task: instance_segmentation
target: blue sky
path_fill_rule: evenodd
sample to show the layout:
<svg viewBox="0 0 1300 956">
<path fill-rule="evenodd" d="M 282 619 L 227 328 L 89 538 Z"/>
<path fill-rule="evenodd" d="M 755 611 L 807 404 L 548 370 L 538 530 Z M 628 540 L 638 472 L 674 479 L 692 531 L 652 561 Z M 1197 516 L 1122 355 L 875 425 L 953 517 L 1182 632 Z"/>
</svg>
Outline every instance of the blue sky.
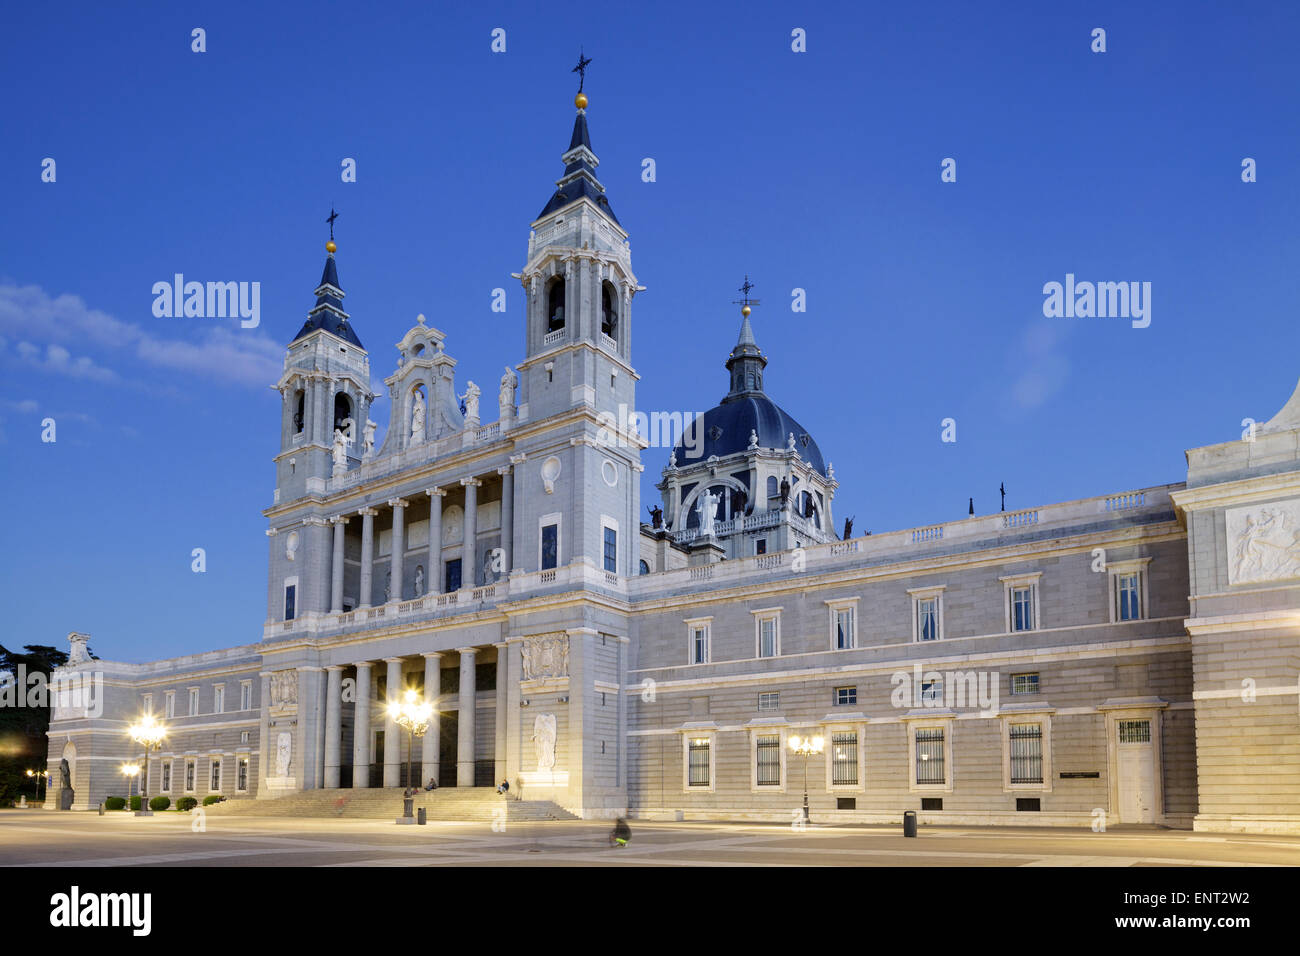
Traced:
<svg viewBox="0 0 1300 956">
<path fill-rule="evenodd" d="M 60 6 L 8 5 L 0 28 L 0 380 L 0 489 L 7 504 L 0 564 L 9 598 L 0 644 L 63 643 L 68 630 L 89 631 L 100 656 L 135 661 L 257 641 L 265 614 L 266 522 L 278 436 L 280 355 L 314 301 L 330 204 L 338 208 L 339 275 L 377 382 L 395 367 L 395 343 L 421 312 L 447 333 L 461 388 L 472 377 L 492 396 L 503 364 L 523 357 L 522 294 L 510 274 L 523 266 L 529 224 L 550 197 L 571 128 L 577 46 L 591 56 L 589 120 L 603 184 L 630 238 L 643 293 L 633 304 L 633 355 L 642 410 L 706 410 L 727 390 L 723 362 L 737 335 L 736 288 L 747 272 L 757 284 L 756 337 L 769 356 L 766 390 L 814 434 L 840 481 L 835 523 L 853 514 L 859 533 L 932 523 L 997 510 L 1000 481 L 1012 509 L 1181 480 L 1186 448 L 1237 438 L 1242 417 L 1269 418 L 1286 400 L 1300 374 L 1295 348 L 1298 165 L 1296 4 L 1129 3 L 977 5 L 640 4 L 587 17 L 522 3 L 448 10 L 316 2 Z M 179 272 L 192 279 L 261 282 L 261 326 L 242 330 L 237 319 L 155 319 L 151 287 Z M 1151 326 L 1138 330 L 1122 319 L 1043 317 L 1043 285 L 1070 273 L 1082 280 L 1151 282 Z M 667 451 L 648 449 L 642 503 L 650 504 Z M 207 573 L 190 572 L 191 548 L 207 549 Z M 357 159 L 358 182 L 340 182 L 342 158 Z M 957 419 L 957 443 L 939 441 L 943 418 Z M 190 52 L 192 28 L 206 29 L 207 53 Z M 1257 160 L 1258 182 L 1241 182 L 1242 158 Z M 507 313 L 490 311 L 493 288 L 507 289 Z M 957 182 L 939 181 L 943 158 L 957 160 Z M 42 418 L 56 418 L 57 442 L 41 442 Z M 792 289 L 806 289 L 807 313 L 790 311 Z M 1093 28 L 1106 29 L 1107 52 L 1090 52 Z M 491 53 L 491 30 L 506 29 L 506 53 Z M 791 51 L 792 29 L 807 30 L 807 53 Z M 656 160 L 657 182 L 641 182 L 643 158 Z M 43 158 L 56 160 L 56 182 L 41 182 Z"/>
</svg>

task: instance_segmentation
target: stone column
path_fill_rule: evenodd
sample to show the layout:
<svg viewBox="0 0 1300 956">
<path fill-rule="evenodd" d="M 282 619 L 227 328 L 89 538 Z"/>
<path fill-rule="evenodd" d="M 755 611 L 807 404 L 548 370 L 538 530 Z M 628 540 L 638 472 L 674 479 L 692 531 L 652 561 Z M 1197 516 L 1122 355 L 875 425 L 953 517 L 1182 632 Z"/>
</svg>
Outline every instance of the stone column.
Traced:
<svg viewBox="0 0 1300 956">
<path fill-rule="evenodd" d="M 512 788 L 518 785 L 518 777 L 521 767 L 522 726 L 521 697 L 519 682 L 522 672 L 519 642 L 509 642 L 505 651 L 508 662 L 507 672 L 510 676 L 506 682 L 506 763 L 505 778 L 511 782 Z"/>
<path fill-rule="evenodd" d="M 356 695 L 354 725 L 353 788 L 360 789 L 369 788 L 370 742 L 371 661 L 357 662 Z"/>
<path fill-rule="evenodd" d="M 325 742 L 323 788 L 338 789 L 340 781 L 342 674 L 344 668 L 341 664 L 327 667 L 327 681 L 325 703 Z"/>
<path fill-rule="evenodd" d="M 476 677 L 476 649 L 471 647 L 457 648 L 460 657 L 458 717 L 457 787 L 472 787 L 474 783 L 474 769 Z"/>
<path fill-rule="evenodd" d="M 483 483 L 479 480 L 471 477 L 460 480 L 465 489 L 465 498 L 462 553 L 461 557 L 462 587 L 472 588 L 479 583 L 476 564 L 477 508 L 477 488 Z"/>
<path fill-rule="evenodd" d="M 444 654 L 437 652 L 427 652 L 423 654 L 425 659 L 424 698 L 434 707 L 428 729 L 422 740 L 422 779 L 418 781 L 421 785 L 426 784 L 430 777 L 438 778 L 439 774 L 440 746 L 440 719 L 439 710 L 440 684 L 440 661 Z"/>
<path fill-rule="evenodd" d="M 404 514 L 407 501 L 399 498 L 388 500 L 387 504 L 393 508 L 393 525 L 391 539 L 390 571 L 391 583 L 390 601 L 399 602 L 403 599 L 403 583 L 405 539 Z"/>
<path fill-rule="evenodd" d="M 430 515 L 428 533 L 428 546 L 429 550 L 427 576 L 427 593 L 435 595 L 443 593 L 443 570 L 441 557 L 442 547 L 442 500 L 447 491 L 433 486 L 424 492 L 430 497 Z"/>
<path fill-rule="evenodd" d="M 366 507 L 359 510 L 363 518 L 362 535 L 362 546 L 360 580 L 360 591 L 358 607 L 370 607 L 372 595 L 372 581 L 374 550 L 374 518 L 377 513 L 376 509 Z"/>
<path fill-rule="evenodd" d="M 345 527 L 348 522 L 347 518 L 340 515 L 329 519 L 334 526 L 333 535 L 333 543 L 331 593 L 331 600 L 330 609 L 332 613 L 338 613 L 342 611 L 345 563 Z"/>
<path fill-rule="evenodd" d="M 332 380 L 327 377 L 322 377 L 317 383 L 318 404 L 319 416 L 319 441 L 327 445 L 332 445 L 333 430 L 332 425 L 332 411 L 331 404 Z"/>
<path fill-rule="evenodd" d="M 509 671 L 509 645 L 505 641 L 493 643 L 497 653 L 496 676 L 495 729 L 495 742 L 494 757 L 495 761 L 494 782 L 498 783 L 506 779 L 507 699 L 507 682 Z"/>
<path fill-rule="evenodd" d="M 513 470 L 509 465 L 496 469 L 502 480 L 501 515 L 501 536 L 500 545 L 502 552 L 502 567 L 499 573 L 507 578 L 512 569 L 513 533 L 513 506 L 514 492 Z"/>
<path fill-rule="evenodd" d="M 257 774 L 257 797 L 266 797 L 270 795 L 266 785 L 270 760 L 273 748 L 269 740 L 270 731 L 269 716 L 270 684 L 270 672 L 259 672 L 260 684 L 258 700 L 259 714 L 258 761 Z M 176 791 L 176 781 L 173 781 L 173 790 Z M 158 790 L 149 791 L 156 795 Z"/>
<path fill-rule="evenodd" d="M 403 690 L 401 680 L 402 658 L 384 658 L 387 665 L 386 700 L 380 702 L 385 708 L 385 738 L 383 783 L 384 787 L 397 787 L 401 786 L 402 760 L 402 745 L 406 732 L 387 712 L 387 705 L 389 701 L 400 700 Z"/>
</svg>

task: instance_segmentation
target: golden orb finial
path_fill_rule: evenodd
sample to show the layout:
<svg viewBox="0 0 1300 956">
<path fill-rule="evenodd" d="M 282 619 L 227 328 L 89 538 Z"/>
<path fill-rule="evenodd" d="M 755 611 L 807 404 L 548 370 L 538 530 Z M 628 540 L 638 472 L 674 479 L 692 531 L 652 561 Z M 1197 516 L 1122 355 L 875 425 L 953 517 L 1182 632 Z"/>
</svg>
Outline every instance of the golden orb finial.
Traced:
<svg viewBox="0 0 1300 956">
<path fill-rule="evenodd" d="M 749 305 L 742 306 L 742 315 L 747 318 L 751 313 L 751 309 Z"/>
<path fill-rule="evenodd" d="M 335 242 L 331 238 L 331 240 L 327 242 L 326 247 L 328 253 L 332 254 L 336 251 L 337 247 Z"/>
<path fill-rule="evenodd" d="M 575 97 L 575 106 L 579 109 L 585 109 L 588 104 L 588 99 L 585 93 L 579 92 Z"/>
</svg>

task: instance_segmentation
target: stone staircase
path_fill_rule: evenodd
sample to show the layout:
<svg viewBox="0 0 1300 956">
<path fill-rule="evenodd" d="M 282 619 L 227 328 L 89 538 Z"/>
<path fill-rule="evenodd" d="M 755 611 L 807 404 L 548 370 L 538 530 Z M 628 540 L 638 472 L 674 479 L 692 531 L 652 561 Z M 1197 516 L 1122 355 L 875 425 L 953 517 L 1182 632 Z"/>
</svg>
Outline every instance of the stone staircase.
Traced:
<svg viewBox="0 0 1300 956">
<path fill-rule="evenodd" d="M 249 797 L 235 798 L 208 806 L 205 811 L 214 816 L 305 817 L 342 817 L 352 819 L 395 819 L 403 813 L 403 788 L 353 789 L 308 790 L 278 798 L 260 799 Z M 493 786 L 465 788 L 441 788 L 431 792 L 421 791 L 414 798 L 414 814 L 423 806 L 429 821 L 493 822 L 495 811 L 505 808 L 507 822 L 574 820 L 579 818 L 550 801 L 521 801 L 499 795 Z"/>
</svg>

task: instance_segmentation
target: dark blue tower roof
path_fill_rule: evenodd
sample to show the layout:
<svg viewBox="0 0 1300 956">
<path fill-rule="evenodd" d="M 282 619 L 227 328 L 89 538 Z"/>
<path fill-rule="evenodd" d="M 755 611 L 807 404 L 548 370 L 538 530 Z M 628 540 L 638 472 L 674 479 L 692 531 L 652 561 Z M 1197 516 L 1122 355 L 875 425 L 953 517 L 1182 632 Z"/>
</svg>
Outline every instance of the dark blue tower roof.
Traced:
<svg viewBox="0 0 1300 956">
<path fill-rule="evenodd" d="M 317 330 L 324 330 L 360 348 L 365 349 L 349 323 L 349 317 L 342 307 L 342 300 L 345 294 L 339 284 L 334 254 L 330 252 L 327 256 L 320 284 L 315 291 L 317 301 L 304 324 L 290 344 L 299 340 Z"/>
<path fill-rule="evenodd" d="M 569 148 L 562 157 L 566 164 L 563 177 L 557 181 L 557 189 L 537 218 L 542 218 L 584 196 L 590 200 L 617 224 L 618 220 L 610 205 L 603 186 L 595 176 L 595 169 L 599 162 L 592 149 L 585 111 L 580 108 L 576 117 Z"/>
</svg>

